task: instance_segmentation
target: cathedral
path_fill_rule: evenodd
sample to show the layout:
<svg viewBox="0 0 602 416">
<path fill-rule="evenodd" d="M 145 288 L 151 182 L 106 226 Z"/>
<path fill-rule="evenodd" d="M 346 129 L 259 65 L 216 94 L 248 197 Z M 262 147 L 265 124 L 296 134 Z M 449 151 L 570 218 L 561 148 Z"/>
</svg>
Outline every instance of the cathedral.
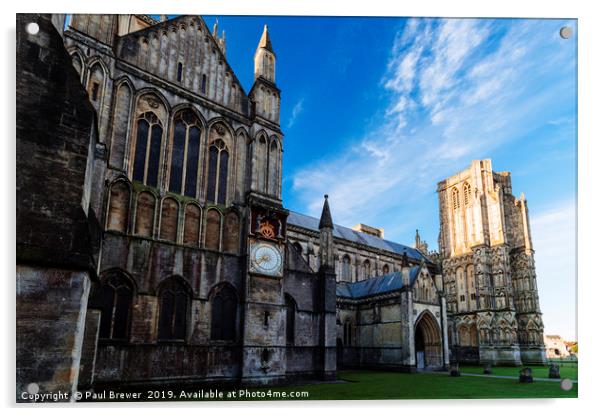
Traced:
<svg viewBox="0 0 602 416">
<path fill-rule="evenodd" d="M 282 200 L 282 154 L 285 142 L 280 123 L 280 92 L 276 76 L 276 50 L 265 25 L 253 58 L 254 84 L 247 93 L 226 60 L 226 34 L 197 16 L 155 19 L 148 15 L 72 15 L 66 25 L 66 15 L 20 15 L 17 20 L 17 393 L 35 381 L 42 391 L 209 383 L 257 385 L 280 384 L 301 379 L 335 380 L 339 368 L 362 368 L 407 371 L 448 369 L 450 361 L 515 365 L 546 362 L 526 199 L 513 197 L 509 173 L 494 173 L 489 160 L 474 161 L 469 169 L 439 183 L 440 227 L 439 252 L 430 252 L 417 232 L 414 248 L 385 239 L 383 230 L 362 223 L 348 229 L 333 222 L 327 194 L 320 219 L 288 210 Z M 38 34 L 25 30 L 31 22 L 39 26 Z"/>
</svg>

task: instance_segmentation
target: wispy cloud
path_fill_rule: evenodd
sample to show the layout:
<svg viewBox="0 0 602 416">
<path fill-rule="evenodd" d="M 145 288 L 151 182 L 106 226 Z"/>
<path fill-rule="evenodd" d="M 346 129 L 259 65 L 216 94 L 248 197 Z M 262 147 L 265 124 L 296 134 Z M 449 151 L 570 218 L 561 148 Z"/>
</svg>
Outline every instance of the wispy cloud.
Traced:
<svg viewBox="0 0 602 416">
<path fill-rule="evenodd" d="M 575 331 L 576 325 L 569 317 L 574 317 L 576 308 L 576 282 L 575 255 L 576 243 L 575 236 L 576 230 L 575 201 L 560 201 L 552 207 L 548 207 L 532 217 L 531 224 L 531 229 L 536 261 L 538 286 L 541 308 L 544 315 L 545 333 L 550 334 L 559 334 L 569 340 L 575 339 L 576 335 Z"/>
<path fill-rule="evenodd" d="M 287 126 L 289 129 L 293 126 L 296 121 L 298 116 L 303 112 L 305 99 L 303 98 L 302 98 L 297 101 L 292 110 L 291 113 Z"/>
<path fill-rule="evenodd" d="M 318 215 L 322 204 L 321 195 L 328 191 L 335 221 L 348 225 L 361 221 L 401 231 L 398 219 L 394 214 L 400 207 L 424 201 L 424 196 L 432 197 L 437 182 L 446 176 L 466 167 L 472 158 L 488 157 L 491 150 L 523 134 L 536 123 L 546 123 L 537 116 L 566 85 L 561 82 L 550 83 L 550 74 L 559 75 L 559 62 L 564 62 L 560 68 L 570 67 L 570 53 L 558 46 L 556 29 L 542 21 L 499 21 L 472 19 L 411 19 L 394 39 L 388 64 L 379 87 L 389 98 L 387 108 L 374 110 L 377 126 L 349 146 L 349 150 L 299 169 L 293 177 L 293 189 L 312 215 Z M 416 224 L 407 224 L 412 230 Z"/>
</svg>

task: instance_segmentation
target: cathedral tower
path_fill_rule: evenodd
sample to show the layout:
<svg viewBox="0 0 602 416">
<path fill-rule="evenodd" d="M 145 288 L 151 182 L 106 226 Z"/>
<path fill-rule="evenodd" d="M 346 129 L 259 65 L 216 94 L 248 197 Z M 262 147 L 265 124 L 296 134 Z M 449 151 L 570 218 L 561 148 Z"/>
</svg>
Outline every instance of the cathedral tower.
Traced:
<svg viewBox="0 0 602 416">
<path fill-rule="evenodd" d="M 439 183 L 438 187 L 440 210 L 440 249 L 449 316 L 448 335 L 453 352 L 459 361 L 476 361 L 515 365 L 546 362 L 543 346 L 543 326 L 538 298 L 528 215 L 524 194 L 519 200 L 512 195 L 510 174 L 506 172 L 493 172 L 490 160 L 472 161 L 471 167 Z"/>
</svg>

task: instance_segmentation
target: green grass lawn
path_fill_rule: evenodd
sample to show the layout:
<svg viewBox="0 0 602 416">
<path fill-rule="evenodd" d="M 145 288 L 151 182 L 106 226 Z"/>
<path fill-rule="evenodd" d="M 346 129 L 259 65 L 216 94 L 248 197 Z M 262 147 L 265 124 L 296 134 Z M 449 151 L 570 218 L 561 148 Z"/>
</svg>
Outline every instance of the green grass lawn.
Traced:
<svg viewBox="0 0 602 416">
<path fill-rule="evenodd" d="M 521 368 L 528 367 L 533 370 L 533 377 L 544 378 L 548 378 L 549 366 L 525 366 L 521 367 L 492 367 L 492 375 L 514 376 L 518 377 L 519 372 Z M 577 362 L 559 362 L 561 378 L 569 378 L 576 381 L 578 377 L 578 367 Z M 477 366 L 461 365 L 460 368 L 461 373 L 483 374 L 483 366 Z"/>
<path fill-rule="evenodd" d="M 556 382 L 536 382 L 528 384 L 521 384 L 517 380 L 476 377 L 471 376 L 451 377 L 446 373 L 436 374 L 425 373 L 411 374 L 388 372 L 350 371 L 339 371 L 339 379 L 349 381 L 345 383 L 314 384 L 289 387 L 256 389 L 260 391 L 285 392 L 300 392 L 305 391 L 309 393 L 309 397 L 296 400 L 363 400 L 402 399 L 478 399 L 501 398 L 577 398 L 577 383 L 571 391 L 560 390 L 560 384 Z"/>
</svg>

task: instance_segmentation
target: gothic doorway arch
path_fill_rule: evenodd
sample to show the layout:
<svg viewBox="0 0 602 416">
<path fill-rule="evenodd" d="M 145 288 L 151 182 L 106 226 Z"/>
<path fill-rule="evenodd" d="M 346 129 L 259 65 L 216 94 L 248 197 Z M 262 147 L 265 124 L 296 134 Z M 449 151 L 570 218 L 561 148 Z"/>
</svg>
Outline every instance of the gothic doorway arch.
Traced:
<svg viewBox="0 0 602 416">
<path fill-rule="evenodd" d="M 443 366 L 443 355 L 441 335 L 439 326 L 433 315 L 429 311 L 424 311 L 415 324 L 414 333 L 414 341 L 416 360 L 416 366 L 418 369 L 431 368 L 438 368 Z"/>
</svg>

